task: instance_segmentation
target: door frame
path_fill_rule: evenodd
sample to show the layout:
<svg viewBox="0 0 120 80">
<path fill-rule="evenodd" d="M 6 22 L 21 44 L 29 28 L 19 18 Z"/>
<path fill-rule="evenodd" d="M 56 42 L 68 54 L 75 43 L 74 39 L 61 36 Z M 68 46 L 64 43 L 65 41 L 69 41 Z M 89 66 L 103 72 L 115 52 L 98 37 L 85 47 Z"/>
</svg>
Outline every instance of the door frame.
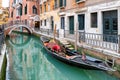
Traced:
<svg viewBox="0 0 120 80">
<path fill-rule="evenodd" d="M 78 16 L 80 15 L 84 15 L 84 29 L 79 31 L 86 31 L 85 30 L 85 20 L 86 22 L 85 17 L 85 13 L 79 13 L 81 14 L 77 14 L 77 21 L 79 22 L 78 18 L 79 20 Z M 78 25 L 78 30 L 79 30 L 79 26 Z M 79 23 L 79 25 L 80 25 L 80 24 Z"/>
<path fill-rule="evenodd" d="M 107 12 L 112 11 L 110 12 L 115 11 L 117 11 L 117 29 L 119 25 L 118 24 L 119 21 L 118 20 L 119 16 L 118 18 L 118 9 L 114 9 L 114 10 L 103 11 L 101 12 L 102 14 L 102 26 L 103 30 L 102 28 L 103 32 L 102 30 L 104 36 L 105 32 L 104 34 L 104 12 Z M 119 28 L 117 31 L 117 36 L 118 34 L 118 32 Z M 112 26 L 112 28 L 113 28 L 113 27 Z M 111 30 L 111 32 L 112 32 L 112 31 Z"/>
<path fill-rule="evenodd" d="M 119 32 L 119 29 L 118 26 L 120 25 L 118 23 L 120 22 L 118 20 L 119 17 L 118 16 L 119 14 L 118 14 L 118 9 L 110 10 L 109 11 L 102 11 L 102 28 L 103 28 L 103 35 L 105 35 L 105 36 L 103 36 L 103 40 L 108 42 L 107 42 L 118 43 L 118 39 L 117 36 Z M 107 33 L 105 33 L 106 31 L 105 31 L 105 27 L 104 28 L 105 25 L 104 22 L 105 20 L 104 19 L 109 19 L 110 28 Z M 113 26 L 112 25 L 114 24 L 112 22 L 114 18 L 117 18 L 117 30 L 113 30 Z M 104 17 L 104 12 L 111 12 L 110 14 L 111 14 L 111 17 L 107 17 L 110 16 L 110 15 L 106 16 L 106 18 Z M 109 37 L 108 35 L 113 35 L 112 37 Z M 113 39 L 114 38 L 114 40 L 110 40 L 110 38 L 112 38 Z M 116 13 L 115 15 L 113 15 L 115 11 Z M 113 13 L 112 12 L 113 11 Z M 117 33 L 115 34 L 115 33 Z M 113 15 L 113 16 L 112 16 Z"/>
<path fill-rule="evenodd" d="M 68 17 L 69 25 L 68 29 L 69 27 L 69 34 L 74 34 L 74 33 L 75 29 L 75 16 L 73 15 L 69 16 Z M 73 24 L 74 23 L 72 28 L 74 29 L 74 30 L 71 30 L 70 32 L 70 17 L 73 17 L 73 22 L 74 20 Z"/>
</svg>

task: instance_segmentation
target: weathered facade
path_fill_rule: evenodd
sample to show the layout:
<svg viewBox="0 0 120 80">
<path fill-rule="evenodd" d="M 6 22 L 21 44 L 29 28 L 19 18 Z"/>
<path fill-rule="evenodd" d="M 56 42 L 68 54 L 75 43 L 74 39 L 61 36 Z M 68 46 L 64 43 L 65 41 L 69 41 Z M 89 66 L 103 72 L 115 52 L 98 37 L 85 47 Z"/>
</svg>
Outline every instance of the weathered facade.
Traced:
<svg viewBox="0 0 120 80">
<path fill-rule="evenodd" d="M 8 8 L 3 8 L 2 4 L 2 0 L 0 0 L 0 25 L 3 24 L 7 23 L 8 19 Z"/>
<path fill-rule="evenodd" d="M 103 34 L 112 35 L 116 35 L 120 34 L 120 29 L 119 31 L 120 27 L 119 29 L 120 23 L 120 9 L 119 5 L 120 1 L 118 0 L 113 0 L 115 1 L 111 0 L 93 0 L 95 1 L 91 0 L 87 0 L 86 3 L 87 9 L 88 7 L 87 11 L 87 15 L 86 15 L 88 19 L 86 21 L 87 25 L 86 26 L 86 32 L 91 33 L 91 32 L 94 33 Z M 94 23 L 90 20 L 92 20 L 92 18 L 96 18 L 96 21 Z M 96 26 L 93 26 L 94 25 Z"/>
<path fill-rule="evenodd" d="M 9 11 L 8 13 L 8 8 L 1 8 L 0 11 L 0 24 L 4 24 L 8 22 L 8 17 Z"/>
<path fill-rule="evenodd" d="M 57 26 L 57 29 L 59 29 L 60 25 L 59 27 L 60 22 L 60 18 L 58 12 L 59 14 L 59 0 L 41 0 L 40 3 L 40 25 L 41 23 L 40 27 L 43 28 L 45 28 L 53 30 L 55 25 Z"/>
<path fill-rule="evenodd" d="M 77 27 L 78 29 L 84 31 L 85 27 L 85 20 L 86 16 L 85 16 L 87 9 L 85 6 L 86 1 L 85 0 L 63 0 L 63 5 L 60 7 L 60 13 L 59 11 L 60 18 L 61 24 L 60 22 L 61 30 L 61 31 L 65 30 L 68 36 L 69 34 L 72 35 L 73 35 L 72 37 L 74 37 L 74 33 L 74 30 L 75 32 Z M 64 1 L 66 1 L 66 3 L 64 3 Z"/>
<path fill-rule="evenodd" d="M 59 36 L 60 38 L 64 38 L 74 41 L 76 40 L 74 39 L 78 39 L 78 43 L 81 45 L 81 42 L 83 42 L 82 44 L 85 43 L 85 45 L 88 45 L 92 47 L 106 49 L 113 51 L 118 52 L 120 51 L 119 39 L 120 29 L 120 8 L 119 3 L 120 5 L 120 0 L 77 0 L 35 0 L 17 0 L 17 3 L 12 1 L 14 0 L 10 0 L 10 7 L 9 12 L 10 10 L 10 16 L 9 21 L 20 20 L 25 20 L 30 22 L 28 23 L 33 23 L 37 24 L 34 26 L 39 29 L 40 28 L 48 29 L 53 31 L 55 24 L 59 32 Z M 74 34 L 76 33 L 77 30 L 78 35 Z M 19 18 L 16 17 L 19 16 Z"/>
<path fill-rule="evenodd" d="M 2 6 L 2 0 L 0 0 L 0 9 Z"/>
<path fill-rule="evenodd" d="M 11 23 L 17 20 L 28 22 L 31 24 L 35 23 L 37 28 L 38 26 L 39 28 L 39 15 L 38 17 L 39 11 L 39 0 L 10 0 L 9 11 L 10 15 L 9 13 L 9 21 L 11 21 Z M 33 26 L 32 24 L 31 26 Z"/>
</svg>

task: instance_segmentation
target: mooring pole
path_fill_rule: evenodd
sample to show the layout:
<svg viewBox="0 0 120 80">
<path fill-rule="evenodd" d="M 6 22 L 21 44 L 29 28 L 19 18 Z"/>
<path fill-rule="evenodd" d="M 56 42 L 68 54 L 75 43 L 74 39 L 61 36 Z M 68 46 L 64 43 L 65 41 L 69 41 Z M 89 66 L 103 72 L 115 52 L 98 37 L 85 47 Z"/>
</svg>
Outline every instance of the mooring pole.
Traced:
<svg viewBox="0 0 120 80">
<path fill-rule="evenodd" d="M 53 31 L 54 36 L 54 40 L 55 40 L 56 32 L 56 23 L 54 27 L 54 33 Z"/>
<path fill-rule="evenodd" d="M 77 41 L 78 37 L 77 39 L 78 35 L 78 30 L 79 22 L 77 22 L 76 25 L 75 36 L 75 49 L 77 52 Z"/>
</svg>

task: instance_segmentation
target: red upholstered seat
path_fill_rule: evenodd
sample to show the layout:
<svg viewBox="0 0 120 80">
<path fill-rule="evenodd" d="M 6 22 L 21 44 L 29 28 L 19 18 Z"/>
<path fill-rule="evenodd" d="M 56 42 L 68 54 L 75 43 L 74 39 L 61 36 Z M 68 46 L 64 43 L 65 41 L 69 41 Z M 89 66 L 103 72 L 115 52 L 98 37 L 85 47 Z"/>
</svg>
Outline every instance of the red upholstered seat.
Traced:
<svg viewBox="0 0 120 80">
<path fill-rule="evenodd" d="M 56 44 L 56 46 L 55 44 L 52 48 L 53 51 L 58 51 L 59 53 L 60 49 L 60 46 Z"/>
</svg>

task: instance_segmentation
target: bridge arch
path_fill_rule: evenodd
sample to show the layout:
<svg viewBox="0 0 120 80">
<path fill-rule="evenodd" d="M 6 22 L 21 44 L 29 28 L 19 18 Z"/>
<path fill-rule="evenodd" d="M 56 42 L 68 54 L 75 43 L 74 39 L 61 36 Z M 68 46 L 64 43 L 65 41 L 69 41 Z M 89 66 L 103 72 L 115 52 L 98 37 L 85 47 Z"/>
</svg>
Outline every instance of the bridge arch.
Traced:
<svg viewBox="0 0 120 80">
<path fill-rule="evenodd" d="M 32 34 L 32 29 L 29 27 L 25 25 L 15 25 L 11 27 L 9 28 L 11 28 L 8 34 L 9 36 L 13 30 L 17 28 L 24 27 L 22 28 L 26 28 L 27 31 Z"/>
</svg>

